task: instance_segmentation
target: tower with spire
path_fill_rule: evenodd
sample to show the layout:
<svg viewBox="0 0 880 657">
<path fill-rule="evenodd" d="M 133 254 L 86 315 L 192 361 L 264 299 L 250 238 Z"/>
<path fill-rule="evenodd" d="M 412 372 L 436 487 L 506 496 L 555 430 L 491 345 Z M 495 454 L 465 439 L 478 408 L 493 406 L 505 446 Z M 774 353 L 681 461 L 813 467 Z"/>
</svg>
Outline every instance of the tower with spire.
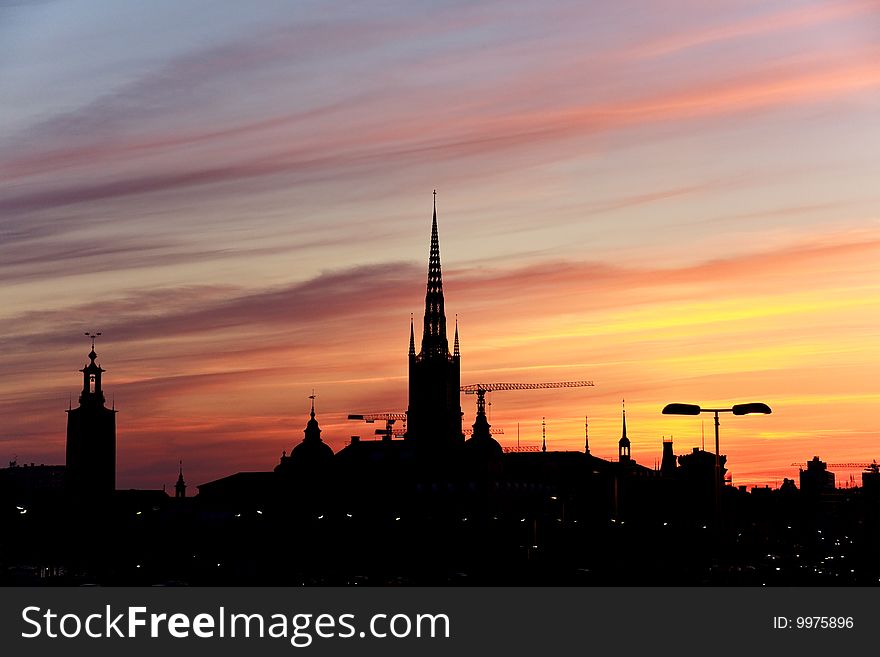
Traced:
<svg viewBox="0 0 880 657">
<path fill-rule="evenodd" d="M 622 436 L 619 442 L 619 463 L 630 463 L 631 459 L 631 455 L 630 450 L 631 446 L 630 441 L 627 436 L 626 420 L 625 401 L 624 399 L 622 411 Z"/>
<path fill-rule="evenodd" d="M 101 333 L 85 333 L 91 340 L 91 350 L 88 355 L 90 362 L 81 371 L 83 375 L 83 384 L 78 407 L 67 409 L 66 476 L 66 485 L 71 498 L 77 501 L 97 501 L 111 497 L 115 489 L 116 449 L 116 410 L 106 408 L 102 384 L 102 375 L 105 371 L 96 361 L 95 340 Z"/>
<path fill-rule="evenodd" d="M 175 499 L 182 499 L 186 497 L 186 489 L 187 487 L 183 476 L 182 467 L 182 459 L 179 463 L 179 475 L 176 483 L 175 484 Z"/>
<path fill-rule="evenodd" d="M 407 414 L 407 438 L 427 447 L 444 447 L 463 442 L 460 396 L 460 349 L 457 321 L 453 354 L 449 351 L 441 270 L 435 190 L 423 329 L 420 350 L 416 353 L 414 327 L 412 319 L 408 360 L 409 364 L 409 404 Z"/>
</svg>

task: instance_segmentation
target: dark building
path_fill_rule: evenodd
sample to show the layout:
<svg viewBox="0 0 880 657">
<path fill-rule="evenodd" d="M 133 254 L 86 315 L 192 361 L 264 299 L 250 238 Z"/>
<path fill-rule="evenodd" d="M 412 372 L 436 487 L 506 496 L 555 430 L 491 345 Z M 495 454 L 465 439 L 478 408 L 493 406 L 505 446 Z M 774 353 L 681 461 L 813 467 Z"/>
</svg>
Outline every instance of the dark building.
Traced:
<svg viewBox="0 0 880 657">
<path fill-rule="evenodd" d="M 313 478 L 322 475 L 333 466 L 333 451 L 330 446 L 321 439 L 321 430 L 315 417 L 315 396 L 311 395 L 312 406 L 303 436 L 302 442 L 292 449 L 289 456 L 282 454 L 280 463 L 275 466 L 275 472 L 284 475 Z"/>
<path fill-rule="evenodd" d="M 806 470 L 800 468 L 800 488 L 802 492 L 810 494 L 816 494 L 828 491 L 833 491 L 835 487 L 835 475 L 827 470 L 827 463 L 820 460 L 818 456 L 814 456 L 807 464 Z"/>
<path fill-rule="evenodd" d="M 186 497 L 186 489 L 187 487 L 183 476 L 182 469 L 182 461 L 179 466 L 179 475 L 176 483 L 175 484 L 175 499 L 182 499 Z"/>
<path fill-rule="evenodd" d="M 409 402 L 407 414 L 407 439 L 416 442 L 420 447 L 443 448 L 463 443 L 462 414 L 460 402 L 460 353 L 457 325 L 453 353 L 449 351 L 441 270 L 435 193 L 422 340 L 420 350 L 416 353 L 414 329 L 412 322 L 408 357 L 409 363 Z"/>
<path fill-rule="evenodd" d="M 662 444 L 662 457 L 660 469 L 661 475 L 665 477 L 669 477 L 674 475 L 676 470 L 676 457 L 673 450 L 673 443 L 672 438 L 666 439 L 664 437 Z"/>
<path fill-rule="evenodd" d="M 28 504 L 36 500 L 48 498 L 59 498 L 63 493 L 64 488 L 65 470 L 64 466 L 37 464 L 19 464 L 15 461 L 11 461 L 8 468 L 0 469 L 0 499 L 22 504 Z"/>
<path fill-rule="evenodd" d="M 631 460 L 631 443 L 627 436 L 625 407 L 623 410 L 622 433 L 621 439 L 619 441 L 619 462 L 621 463 L 628 464 Z"/>
<path fill-rule="evenodd" d="M 89 354 L 90 363 L 83 368 L 83 387 L 77 408 L 68 409 L 66 456 L 66 474 L 68 491 L 72 499 L 93 501 L 112 497 L 115 487 L 116 447 L 116 410 L 106 408 L 101 378 L 105 370 L 97 364 L 93 338 L 92 348 Z"/>
<path fill-rule="evenodd" d="M 866 467 L 861 476 L 862 486 L 865 494 L 875 499 L 880 497 L 880 466 L 875 461 Z"/>
</svg>

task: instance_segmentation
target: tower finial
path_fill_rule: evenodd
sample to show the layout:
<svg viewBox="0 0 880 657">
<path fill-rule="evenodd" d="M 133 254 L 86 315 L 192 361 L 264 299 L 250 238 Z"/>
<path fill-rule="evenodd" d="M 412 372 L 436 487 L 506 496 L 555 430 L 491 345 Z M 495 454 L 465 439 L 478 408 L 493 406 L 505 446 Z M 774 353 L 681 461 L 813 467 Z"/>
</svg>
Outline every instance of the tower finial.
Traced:
<svg viewBox="0 0 880 657">
<path fill-rule="evenodd" d="M 415 356 L 414 328 L 414 316 L 411 312 L 411 326 L 409 348 L 409 356 Z"/>
<path fill-rule="evenodd" d="M 102 333 L 100 332 L 93 333 L 88 331 L 84 334 L 91 339 L 91 347 L 93 352 L 95 348 L 95 340 L 97 337 L 102 335 Z"/>
<path fill-rule="evenodd" d="M 312 389 L 312 394 L 308 397 L 311 401 L 310 418 L 313 419 L 315 418 L 315 406 L 314 401 L 316 397 L 314 389 Z"/>
<path fill-rule="evenodd" d="M 546 453 L 547 449 L 546 440 L 546 428 L 545 417 L 542 417 L 542 452 Z"/>
<path fill-rule="evenodd" d="M 622 401 L 622 415 L 623 419 L 622 434 L 622 438 L 627 438 L 626 421 L 625 398 Z"/>
<path fill-rule="evenodd" d="M 454 347 L 453 352 L 453 357 L 460 357 L 459 329 L 458 328 L 458 314 L 456 314 L 455 325 Z"/>
</svg>

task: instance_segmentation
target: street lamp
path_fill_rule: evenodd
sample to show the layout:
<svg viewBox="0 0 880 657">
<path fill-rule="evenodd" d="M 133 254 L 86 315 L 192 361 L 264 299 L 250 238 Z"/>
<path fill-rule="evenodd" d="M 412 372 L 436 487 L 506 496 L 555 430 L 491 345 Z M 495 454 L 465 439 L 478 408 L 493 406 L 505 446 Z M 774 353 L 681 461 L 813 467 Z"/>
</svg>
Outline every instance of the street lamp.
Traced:
<svg viewBox="0 0 880 657">
<path fill-rule="evenodd" d="M 719 412 L 730 412 L 734 415 L 772 414 L 772 410 L 767 404 L 758 402 L 733 405 L 731 408 L 702 408 L 698 405 L 678 403 L 667 404 L 661 414 L 684 415 L 698 415 L 702 413 L 714 413 L 715 439 L 715 494 L 716 514 L 719 513 L 720 505 L 721 475 L 719 441 Z"/>
</svg>

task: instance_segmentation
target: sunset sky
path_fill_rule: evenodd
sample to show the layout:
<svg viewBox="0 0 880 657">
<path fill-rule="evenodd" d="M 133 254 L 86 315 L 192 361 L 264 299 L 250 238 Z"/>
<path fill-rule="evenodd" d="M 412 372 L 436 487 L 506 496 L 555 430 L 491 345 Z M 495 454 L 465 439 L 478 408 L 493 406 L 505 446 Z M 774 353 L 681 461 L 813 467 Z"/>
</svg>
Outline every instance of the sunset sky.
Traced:
<svg viewBox="0 0 880 657">
<path fill-rule="evenodd" d="M 90 330 L 103 332 L 97 347 L 108 398 L 118 407 L 118 488 L 171 486 L 180 458 L 191 486 L 240 470 L 269 470 L 301 439 L 313 387 L 324 439 L 337 451 L 355 434 L 368 438 L 376 426 L 346 421 L 347 413 L 405 410 L 409 320 L 423 313 L 433 191 L 436 187 L 446 306 L 450 325 L 460 316 L 462 383 L 595 380 L 594 388 L 494 393 L 490 419 L 503 443 L 537 444 L 545 415 L 549 449 L 583 449 L 584 415 L 589 415 L 591 452 L 615 459 L 624 397 L 634 459 L 651 467 L 661 456 L 661 437 L 673 435 L 677 454 L 699 445 L 702 418 L 661 416 L 667 401 L 712 405 L 764 400 L 774 415 L 723 418 L 720 439 L 736 484 L 777 484 L 815 454 L 832 463 L 880 459 L 880 184 L 880 0 L 798 1 L 455 2 L 400 0 L 379 2 L 39 1 L 0 2 L 0 281 L 0 460 L 63 464 L 68 398 L 78 394 Z M 474 398 L 462 395 L 466 425 L 473 423 Z M 705 416 L 706 446 L 712 442 L 712 417 Z M 859 471 L 837 470 L 839 482 Z"/>
</svg>

